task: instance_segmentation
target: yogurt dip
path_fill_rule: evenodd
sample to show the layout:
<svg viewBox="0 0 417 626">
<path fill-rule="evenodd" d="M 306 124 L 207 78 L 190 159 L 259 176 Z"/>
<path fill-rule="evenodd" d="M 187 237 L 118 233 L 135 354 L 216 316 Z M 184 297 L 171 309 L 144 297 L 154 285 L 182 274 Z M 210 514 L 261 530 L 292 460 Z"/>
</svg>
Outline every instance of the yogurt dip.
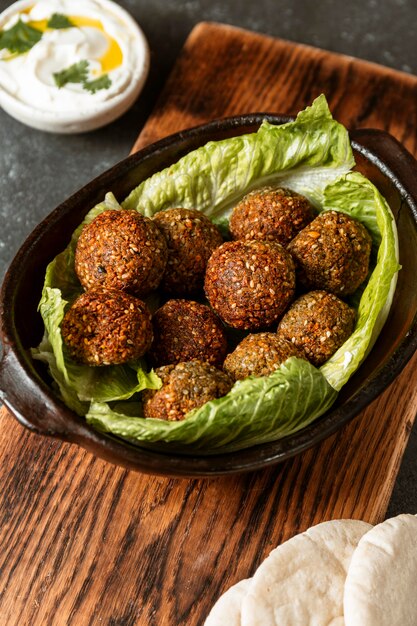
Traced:
<svg viewBox="0 0 417 626">
<path fill-rule="evenodd" d="M 0 15 L 0 103 L 9 114 L 29 125 L 47 131 L 68 133 L 86 131 L 104 125 L 124 113 L 137 97 L 146 79 L 149 67 L 149 51 L 144 35 L 133 19 L 120 6 L 108 0 L 20 0 Z"/>
</svg>

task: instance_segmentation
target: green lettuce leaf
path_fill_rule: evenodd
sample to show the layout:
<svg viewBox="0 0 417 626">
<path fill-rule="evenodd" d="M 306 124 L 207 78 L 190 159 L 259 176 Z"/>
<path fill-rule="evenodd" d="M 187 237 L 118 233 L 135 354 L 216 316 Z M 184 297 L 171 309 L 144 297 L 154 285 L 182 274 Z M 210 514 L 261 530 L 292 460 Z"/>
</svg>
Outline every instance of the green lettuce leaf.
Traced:
<svg viewBox="0 0 417 626">
<path fill-rule="evenodd" d="M 297 191 L 301 185 L 306 195 L 317 204 L 318 198 L 317 189 L 322 189 L 325 184 L 353 167 L 354 161 L 347 130 L 332 118 L 324 96 L 319 96 L 310 107 L 298 114 L 296 121 L 277 126 L 264 122 L 258 132 L 207 144 L 193 151 L 168 168 L 150 177 L 133 190 L 122 204 L 123 208 L 135 209 L 150 217 L 158 211 L 177 206 L 199 209 L 215 222 L 228 217 L 234 204 L 249 190 L 272 182 L 285 185 Z"/>
<path fill-rule="evenodd" d="M 250 377 L 235 384 L 230 392 L 223 398 L 211 401 L 190 413 L 186 420 L 178 422 L 127 416 L 111 410 L 108 404 L 93 402 L 86 416 L 87 421 L 98 430 L 120 436 L 130 441 L 159 442 L 170 444 L 184 452 L 194 453 L 200 451 L 216 453 L 219 449 L 229 451 L 272 440 L 288 435 L 298 430 L 326 411 L 335 400 L 337 393 L 316 368 L 306 361 L 292 357 L 285 362 L 278 370 L 268 377 Z"/>
<path fill-rule="evenodd" d="M 40 307 L 48 336 L 38 349 L 37 357 L 46 362 L 64 400 L 97 429 L 142 445 L 167 446 L 190 453 L 207 453 L 240 449 L 286 436 L 305 426 L 329 409 L 340 389 L 357 369 L 371 348 L 387 316 L 394 292 L 398 263 L 398 248 L 395 223 L 389 207 L 372 183 L 358 173 L 350 171 L 354 162 L 347 131 L 332 118 L 325 99 L 322 95 L 292 122 L 279 126 L 264 122 L 257 133 L 210 143 L 188 154 L 170 167 L 154 175 L 139 185 L 120 206 L 111 194 L 88 214 L 82 225 L 76 230 L 67 249 L 48 268 Z M 153 373 L 147 374 L 144 364 L 106 368 L 85 368 L 70 361 L 61 338 L 60 325 L 65 308 L 81 291 L 74 269 L 75 246 L 82 226 L 106 208 L 136 209 L 148 216 L 173 206 L 194 207 L 204 212 L 227 233 L 230 209 L 249 190 L 268 183 L 285 185 L 310 198 L 319 211 L 334 209 L 346 212 L 364 223 L 373 237 L 373 259 L 372 272 L 365 287 L 355 295 L 358 310 L 357 323 L 353 334 L 328 362 L 318 369 L 299 359 L 291 358 L 270 376 L 239 381 L 225 397 L 215 400 L 192 412 L 181 423 L 143 418 L 141 403 L 137 393 L 140 389 L 158 388 L 161 380 Z"/>
<path fill-rule="evenodd" d="M 357 319 L 354 332 L 332 357 L 319 369 L 335 389 L 340 390 L 359 366 L 371 349 L 387 318 L 395 290 L 399 266 L 398 259 L 398 236 L 394 218 L 387 203 L 373 184 L 357 172 L 351 172 L 324 190 L 323 208 L 343 211 L 362 221 L 370 232 L 377 250 L 377 261 L 360 299 L 357 311 Z"/>
</svg>

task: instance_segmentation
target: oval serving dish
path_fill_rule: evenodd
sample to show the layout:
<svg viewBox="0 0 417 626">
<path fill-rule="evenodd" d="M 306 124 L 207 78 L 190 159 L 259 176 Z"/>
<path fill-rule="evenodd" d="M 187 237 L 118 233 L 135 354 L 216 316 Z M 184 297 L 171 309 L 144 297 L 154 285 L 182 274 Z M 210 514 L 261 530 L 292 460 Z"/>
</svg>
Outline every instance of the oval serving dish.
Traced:
<svg viewBox="0 0 417 626">
<path fill-rule="evenodd" d="M 40 434 L 53 436 L 78 445 L 113 463 L 142 472 L 174 476 L 207 476 L 255 470 L 287 459 L 309 448 L 335 432 L 359 413 L 387 387 L 404 367 L 417 347 L 417 291 L 414 287 L 417 262 L 417 162 L 396 140 L 386 133 L 375 130 L 361 130 L 350 133 L 358 169 L 374 183 L 387 200 L 396 219 L 398 228 L 401 269 L 389 317 L 369 356 L 341 391 L 336 402 L 329 411 L 305 428 L 285 438 L 236 452 L 206 456 L 165 453 L 133 445 L 97 432 L 61 402 L 52 391 L 49 378 L 44 369 L 30 357 L 30 348 L 39 342 L 43 333 L 43 324 L 37 309 L 47 264 L 66 246 L 71 235 L 89 209 L 102 200 L 106 192 L 111 191 L 118 197 L 123 198 L 144 179 L 173 163 L 186 153 L 210 141 L 256 131 L 264 118 L 276 125 L 289 121 L 288 117 L 266 114 L 251 114 L 217 121 L 168 137 L 127 158 L 88 184 L 53 211 L 29 236 L 17 254 L 6 275 L 1 294 L 0 307 L 4 353 L 0 369 L 0 386 L 5 404 L 23 425 Z"/>
</svg>

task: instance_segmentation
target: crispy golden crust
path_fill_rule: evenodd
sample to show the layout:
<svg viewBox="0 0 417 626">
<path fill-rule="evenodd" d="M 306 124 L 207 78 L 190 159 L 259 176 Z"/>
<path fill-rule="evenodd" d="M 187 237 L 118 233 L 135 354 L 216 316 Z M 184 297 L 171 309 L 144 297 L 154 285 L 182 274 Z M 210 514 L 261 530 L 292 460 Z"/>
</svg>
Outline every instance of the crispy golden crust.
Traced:
<svg viewBox="0 0 417 626">
<path fill-rule="evenodd" d="M 195 210 L 180 208 L 174 208 L 158 212 L 153 219 L 165 236 L 168 246 L 168 262 L 161 286 L 167 293 L 180 296 L 193 294 L 203 289 L 204 275 L 208 259 L 214 250 L 223 243 L 221 234 L 217 227 L 201 212 Z"/>
<path fill-rule="evenodd" d="M 265 187 L 248 193 L 234 208 L 230 220 L 230 231 L 233 239 L 277 241 L 285 246 L 316 216 L 316 211 L 308 200 L 303 196 L 286 188 Z"/>
<path fill-rule="evenodd" d="M 97 288 L 90 290 L 77 298 L 65 315 L 61 327 L 62 335 L 71 357 L 78 362 L 95 366 L 124 363 L 139 358 L 149 349 L 152 339 L 152 331 L 151 316 L 145 304 L 141 300 L 118 290 Z"/>
<path fill-rule="evenodd" d="M 292 343 L 284 338 L 279 336 L 275 333 L 263 332 L 249 335 L 240 342 L 233 352 L 226 356 L 223 368 L 235 380 L 243 379 L 249 376 L 266 376 L 272 373 L 287 359 L 292 356 L 301 358 L 305 358 L 302 352 Z"/>
<path fill-rule="evenodd" d="M 195 360 L 187 362 L 164 366 L 155 371 L 162 380 L 163 386 L 158 390 L 146 390 L 142 393 L 144 416 L 148 418 L 156 418 L 174 421 L 182 420 L 188 412 L 203 405 L 209 401 L 226 395 L 231 388 L 233 382 L 227 374 L 204 362 Z"/>
<path fill-rule="evenodd" d="M 347 295 L 353 293 L 365 279 L 368 273 L 372 240 L 366 228 L 358 221 L 343 213 L 335 211 L 325 211 L 316 218 L 292 240 L 288 247 L 295 261 L 297 270 L 297 281 L 307 289 L 323 289 L 339 295 Z"/>
<path fill-rule="evenodd" d="M 180 299 L 167 301 L 153 316 L 154 339 L 150 352 L 150 357 L 154 365 L 158 366 L 198 359 L 218 366 L 222 364 L 227 351 L 227 342 L 225 330 L 220 320 L 208 306 L 196 302 Z"/>
<path fill-rule="evenodd" d="M 356 315 L 355 311 L 333 294 L 322 291 L 314 291 L 303 295 L 294 302 L 283 317 L 278 326 L 278 334 L 294 344 L 312 364 L 319 366 L 329 359 L 353 332 Z"/>
<path fill-rule="evenodd" d="M 165 270 L 167 259 L 167 246 L 164 237 L 153 221 L 144 217 L 136 211 L 118 210 L 109 210 L 100 214 L 89 224 L 84 227 L 78 240 L 75 257 L 75 269 L 81 283 L 86 290 L 95 287 L 116 288 L 135 295 L 142 296 L 157 288 Z"/>
<path fill-rule="evenodd" d="M 266 327 L 278 320 L 293 298 L 295 287 L 295 273 L 294 264 L 290 255 L 278 242 L 236 241 L 225 243 L 214 251 L 208 262 L 205 280 L 205 293 L 212 307 L 224 322 L 235 328 L 250 330 L 255 330 Z"/>
</svg>

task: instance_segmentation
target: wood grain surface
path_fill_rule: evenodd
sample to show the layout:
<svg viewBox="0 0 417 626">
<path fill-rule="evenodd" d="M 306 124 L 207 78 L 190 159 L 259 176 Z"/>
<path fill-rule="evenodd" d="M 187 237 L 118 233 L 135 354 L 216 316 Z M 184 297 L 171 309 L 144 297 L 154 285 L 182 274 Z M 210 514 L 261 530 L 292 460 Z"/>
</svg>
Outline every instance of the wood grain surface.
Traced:
<svg viewBox="0 0 417 626">
<path fill-rule="evenodd" d="M 145 476 L 114 467 L 73 446 L 28 433 L 3 409 L 0 432 L 1 481 L 0 500 L 0 624 L 10 626 L 86 625 L 200 626 L 216 598 L 235 581 L 250 576 L 275 545 L 311 525 L 331 518 L 359 518 L 375 523 L 383 518 L 417 408 L 417 355 L 394 384 L 354 421 L 319 446 L 290 461 L 269 470 L 241 476 L 203 480 L 179 480 Z M 386 129 L 417 154 L 417 78 L 372 64 L 221 25 L 201 24 L 193 30 L 153 113 L 135 145 L 135 149 L 174 131 L 225 115 L 258 111 L 294 113 L 324 91 L 335 116 L 349 127 L 367 126 Z"/>
</svg>

